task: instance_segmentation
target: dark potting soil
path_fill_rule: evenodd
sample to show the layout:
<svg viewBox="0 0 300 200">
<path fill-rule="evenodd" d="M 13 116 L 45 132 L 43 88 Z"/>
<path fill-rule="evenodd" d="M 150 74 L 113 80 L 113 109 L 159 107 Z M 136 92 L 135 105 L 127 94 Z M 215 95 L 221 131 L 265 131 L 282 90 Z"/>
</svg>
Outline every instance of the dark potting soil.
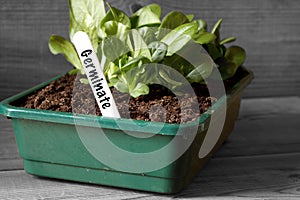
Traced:
<svg viewBox="0 0 300 200">
<path fill-rule="evenodd" d="M 193 84 L 192 86 L 197 96 L 187 95 L 183 95 L 178 98 L 166 88 L 156 85 L 150 85 L 150 93 L 136 98 L 131 97 L 127 94 L 121 93 L 114 88 L 111 89 L 121 117 L 126 118 L 130 118 L 140 120 L 173 123 L 181 123 L 196 120 L 200 115 L 206 111 L 217 101 L 217 97 L 211 97 L 206 86 L 199 84 Z M 74 75 L 65 74 L 66 75 L 52 82 L 47 86 L 38 91 L 35 92 L 21 101 L 14 103 L 18 106 L 27 108 L 58 111 L 65 112 L 72 112 L 78 114 L 88 114 L 101 116 L 101 112 L 95 100 L 90 86 L 79 82 L 79 78 Z M 230 89 L 236 81 L 233 77 L 232 79 L 225 81 L 226 90 Z"/>
</svg>

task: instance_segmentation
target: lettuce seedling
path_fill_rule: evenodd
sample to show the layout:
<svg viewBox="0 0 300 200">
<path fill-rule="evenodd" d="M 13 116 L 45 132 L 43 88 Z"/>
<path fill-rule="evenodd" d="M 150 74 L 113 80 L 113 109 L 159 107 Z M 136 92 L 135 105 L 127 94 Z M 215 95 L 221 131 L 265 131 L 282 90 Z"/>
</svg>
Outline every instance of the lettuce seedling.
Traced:
<svg viewBox="0 0 300 200">
<path fill-rule="evenodd" d="M 134 97 L 148 94 L 150 85 L 160 80 L 173 85 L 175 88 L 184 84 L 171 75 L 164 69 L 157 66 L 166 65 L 173 68 L 181 74 L 191 83 L 204 83 L 204 80 L 209 77 L 214 78 L 216 72 L 220 71 L 221 75 L 224 80 L 232 77 L 245 60 L 245 52 L 241 47 L 233 46 L 226 48 L 225 44 L 232 42 L 236 39 L 232 37 L 220 40 L 220 28 L 222 20 L 218 21 L 210 32 L 207 29 L 207 25 L 205 21 L 201 19 L 194 19 L 194 15 L 187 15 L 178 11 L 172 11 L 161 19 L 161 9 L 159 5 L 155 4 L 151 4 L 143 7 L 130 16 L 107 3 L 108 10 L 106 12 L 104 0 L 69 0 L 70 10 L 70 27 L 69 32 L 70 42 L 62 37 L 54 35 L 50 37 L 49 45 L 50 51 L 54 54 L 62 54 L 76 68 L 70 72 L 75 73 L 79 72 L 84 75 L 84 71 L 74 47 L 71 42 L 74 34 L 78 31 L 83 31 L 88 34 L 99 59 L 104 73 L 110 86 L 114 87 L 119 91 L 128 93 Z M 178 53 L 188 51 L 188 46 L 192 43 L 203 47 L 211 57 L 202 59 L 198 62 L 191 64 Z M 145 66 L 151 67 L 151 70 L 146 70 Z M 211 59 L 212 58 L 216 65 L 211 64 Z M 82 83 L 88 82 L 83 79 Z"/>
</svg>

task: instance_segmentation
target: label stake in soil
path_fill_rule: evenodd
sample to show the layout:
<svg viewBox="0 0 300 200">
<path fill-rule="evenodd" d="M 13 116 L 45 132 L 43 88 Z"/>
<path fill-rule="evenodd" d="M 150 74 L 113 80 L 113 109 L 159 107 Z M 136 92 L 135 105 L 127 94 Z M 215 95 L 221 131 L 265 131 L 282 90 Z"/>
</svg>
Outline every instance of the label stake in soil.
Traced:
<svg viewBox="0 0 300 200">
<path fill-rule="evenodd" d="M 108 85 L 105 77 L 101 69 L 99 61 L 88 36 L 85 32 L 80 31 L 74 34 L 73 43 L 75 47 L 83 66 L 90 85 L 99 107 L 103 116 L 118 118 L 121 118 L 118 110 L 111 92 Z"/>
</svg>

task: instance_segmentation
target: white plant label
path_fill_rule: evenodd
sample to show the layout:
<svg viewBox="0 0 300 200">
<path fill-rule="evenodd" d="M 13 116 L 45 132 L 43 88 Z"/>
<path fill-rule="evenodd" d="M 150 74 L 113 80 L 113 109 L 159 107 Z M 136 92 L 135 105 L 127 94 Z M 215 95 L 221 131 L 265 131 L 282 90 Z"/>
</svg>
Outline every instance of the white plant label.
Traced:
<svg viewBox="0 0 300 200">
<path fill-rule="evenodd" d="M 85 32 L 80 31 L 74 34 L 73 41 L 72 41 L 84 68 L 87 77 L 98 105 L 100 109 L 103 116 L 109 117 L 120 118 L 120 115 L 109 87 L 105 77 L 100 66 L 100 63 L 94 50 L 90 40 L 88 36 Z"/>
</svg>

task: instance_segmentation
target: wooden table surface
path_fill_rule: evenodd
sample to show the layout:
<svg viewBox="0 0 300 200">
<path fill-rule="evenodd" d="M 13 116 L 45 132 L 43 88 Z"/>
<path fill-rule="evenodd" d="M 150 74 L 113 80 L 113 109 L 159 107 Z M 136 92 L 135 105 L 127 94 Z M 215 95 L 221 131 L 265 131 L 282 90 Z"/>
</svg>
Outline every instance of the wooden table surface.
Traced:
<svg viewBox="0 0 300 200">
<path fill-rule="evenodd" d="M 191 185 L 180 193 L 175 195 L 163 195 L 109 187 L 41 178 L 26 174 L 23 169 L 22 161 L 18 155 L 11 123 L 8 119 L 0 116 L 0 199 L 68 199 L 170 199 L 174 198 L 181 199 L 275 199 L 300 199 L 300 97 L 283 97 L 285 98 L 243 99 L 241 107 L 241 111 L 233 132 L 222 147 L 199 174 L 195 178 Z"/>
</svg>

